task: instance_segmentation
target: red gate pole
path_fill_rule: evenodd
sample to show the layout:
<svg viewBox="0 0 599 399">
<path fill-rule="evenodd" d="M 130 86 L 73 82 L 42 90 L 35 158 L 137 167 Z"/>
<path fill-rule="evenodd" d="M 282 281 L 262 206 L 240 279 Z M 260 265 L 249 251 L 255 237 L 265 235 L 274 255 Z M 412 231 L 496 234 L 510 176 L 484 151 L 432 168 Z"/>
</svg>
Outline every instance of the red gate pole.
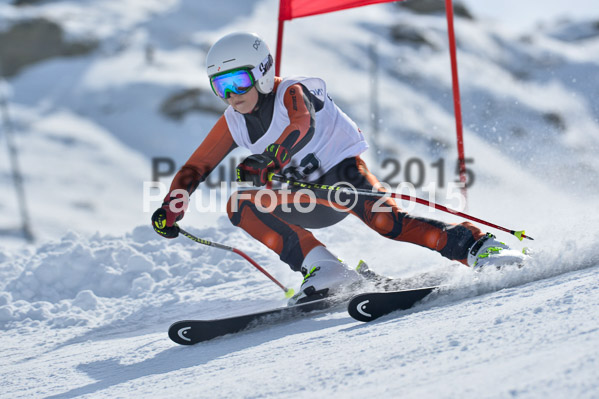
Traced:
<svg viewBox="0 0 599 399">
<path fill-rule="evenodd" d="M 454 109 L 456 125 L 458 159 L 460 182 L 464 184 L 464 186 L 461 190 L 467 205 L 467 190 L 465 186 L 467 181 L 466 176 L 465 155 L 464 148 L 463 131 L 461 105 L 459 85 L 457 63 L 457 54 L 453 19 L 454 21 L 453 4 L 452 0 L 445 0 L 450 54 L 452 74 L 452 81 L 454 105 Z"/>
<path fill-rule="evenodd" d="M 282 50 L 283 34 L 283 30 L 285 21 L 280 19 L 279 18 L 278 25 L 277 40 L 275 60 L 275 75 L 280 76 L 281 76 L 281 64 Z"/>
</svg>

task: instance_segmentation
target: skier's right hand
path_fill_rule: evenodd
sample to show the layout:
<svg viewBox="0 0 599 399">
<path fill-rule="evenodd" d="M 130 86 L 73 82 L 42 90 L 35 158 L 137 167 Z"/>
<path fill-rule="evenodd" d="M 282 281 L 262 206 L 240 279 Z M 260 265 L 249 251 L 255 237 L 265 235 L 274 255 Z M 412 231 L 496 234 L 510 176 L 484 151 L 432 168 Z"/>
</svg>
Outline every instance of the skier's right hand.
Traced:
<svg viewBox="0 0 599 399">
<path fill-rule="evenodd" d="M 153 214 L 151 219 L 154 230 L 163 237 L 171 239 L 177 237 L 179 233 L 179 228 L 176 222 L 183 218 L 186 206 L 186 203 L 181 201 L 171 204 L 172 201 L 177 199 L 181 200 L 183 195 L 173 196 L 169 194 L 162 205 L 162 207 L 157 209 Z"/>
<path fill-rule="evenodd" d="M 162 236 L 166 238 L 172 239 L 177 237 L 179 233 L 179 228 L 177 224 L 173 222 L 169 227 L 166 220 L 170 219 L 168 215 L 169 211 L 163 207 L 161 207 L 154 212 L 152 216 L 152 225 L 155 231 Z"/>
</svg>

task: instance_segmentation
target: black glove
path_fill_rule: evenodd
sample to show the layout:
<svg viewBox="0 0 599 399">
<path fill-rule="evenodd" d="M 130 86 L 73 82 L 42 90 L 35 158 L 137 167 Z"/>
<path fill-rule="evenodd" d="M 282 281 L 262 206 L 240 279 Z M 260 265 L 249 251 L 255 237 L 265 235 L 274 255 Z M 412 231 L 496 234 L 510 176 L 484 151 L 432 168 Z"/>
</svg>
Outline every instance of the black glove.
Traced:
<svg viewBox="0 0 599 399">
<path fill-rule="evenodd" d="M 170 193 L 160 209 L 159 207 L 153 214 L 151 219 L 152 221 L 152 225 L 155 231 L 162 236 L 171 239 L 177 237 L 179 233 L 179 228 L 176 222 L 182 219 L 185 211 L 183 203 L 178 208 L 173 210 L 178 204 L 173 204 L 173 207 L 170 206 L 170 201 L 181 197 L 170 197 Z"/>
<path fill-rule="evenodd" d="M 269 181 L 269 174 L 274 173 L 284 168 L 290 161 L 289 153 L 285 148 L 278 144 L 270 144 L 262 154 L 254 154 L 249 156 L 241 163 L 237 167 L 237 181 L 251 181 L 256 188 L 264 185 Z"/>
</svg>

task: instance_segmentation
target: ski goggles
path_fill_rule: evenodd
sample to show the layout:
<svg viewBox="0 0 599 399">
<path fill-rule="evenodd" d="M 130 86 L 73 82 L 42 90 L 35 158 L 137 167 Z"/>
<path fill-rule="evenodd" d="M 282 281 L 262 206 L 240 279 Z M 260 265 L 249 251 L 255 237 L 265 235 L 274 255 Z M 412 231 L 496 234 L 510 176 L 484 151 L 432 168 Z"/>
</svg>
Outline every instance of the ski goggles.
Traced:
<svg viewBox="0 0 599 399">
<path fill-rule="evenodd" d="M 249 68 L 238 68 L 238 69 L 227 71 L 223 73 L 212 76 L 210 79 L 211 86 L 215 94 L 224 99 L 229 98 L 231 93 L 238 94 L 246 94 L 255 84 L 255 80 Z"/>
<path fill-rule="evenodd" d="M 272 57 L 269 53 L 262 63 L 253 68 L 243 67 L 230 70 L 211 76 L 210 81 L 212 89 L 216 95 L 224 99 L 229 98 L 231 93 L 238 94 L 245 94 L 255 85 L 258 80 L 264 76 L 273 65 L 273 61 Z"/>
</svg>

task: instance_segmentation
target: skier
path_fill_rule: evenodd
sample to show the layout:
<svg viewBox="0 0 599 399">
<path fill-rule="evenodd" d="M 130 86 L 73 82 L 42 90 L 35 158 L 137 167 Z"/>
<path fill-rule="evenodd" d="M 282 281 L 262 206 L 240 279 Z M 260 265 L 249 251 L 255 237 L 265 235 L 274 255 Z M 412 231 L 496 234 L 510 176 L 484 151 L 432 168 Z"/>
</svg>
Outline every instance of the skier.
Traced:
<svg viewBox="0 0 599 399">
<path fill-rule="evenodd" d="M 297 77 L 280 78 L 275 76 L 272 57 L 266 43 L 257 35 L 250 33 L 232 33 L 218 40 L 207 53 L 207 72 L 213 92 L 229 105 L 207 136 L 175 176 L 162 205 L 152 216 L 152 224 L 157 233 L 167 238 L 176 238 L 179 232 L 176 222 L 182 218 L 186 209 L 188 197 L 230 151 L 239 146 L 249 149 L 253 153 L 237 166 L 237 181 L 250 181 L 257 187 L 267 185 L 270 173 L 280 173 L 294 178 L 326 185 L 347 182 L 359 189 L 372 190 L 379 183 L 360 156 L 368 147 L 363 135 L 356 125 L 328 96 L 325 82 L 319 78 Z M 350 268 L 329 251 L 308 229 L 323 228 L 337 223 L 351 213 L 379 234 L 393 240 L 413 243 L 436 251 L 445 257 L 475 268 L 491 263 L 513 263 L 523 260 L 492 235 L 484 233 L 471 223 L 451 224 L 406 214 L 390 197 L 385 202 L 376 197 L 358 196 L 355 205 L 344 212 L 339 212 L 340 205 L 329 202 L 326 194 L 314 192 L 316 198 L 276 189 L 273 196 L 260 196 L 257 190 L 233 193 L 228 201 L 227 210 L 231 222 L 274 251 L 295 271 L 301 272 L 304 277 L 300 291 L 293 300 L 301 302 L 326 292 L 331 293 L 360 282 L 366 276 L 374 276 L 371 271 L 358 272 Z M 316 200 L 315 207 L 306 213 L 305 202 Z M 275 209 L 265 213 L 264 208 Z"/>
</svg>

